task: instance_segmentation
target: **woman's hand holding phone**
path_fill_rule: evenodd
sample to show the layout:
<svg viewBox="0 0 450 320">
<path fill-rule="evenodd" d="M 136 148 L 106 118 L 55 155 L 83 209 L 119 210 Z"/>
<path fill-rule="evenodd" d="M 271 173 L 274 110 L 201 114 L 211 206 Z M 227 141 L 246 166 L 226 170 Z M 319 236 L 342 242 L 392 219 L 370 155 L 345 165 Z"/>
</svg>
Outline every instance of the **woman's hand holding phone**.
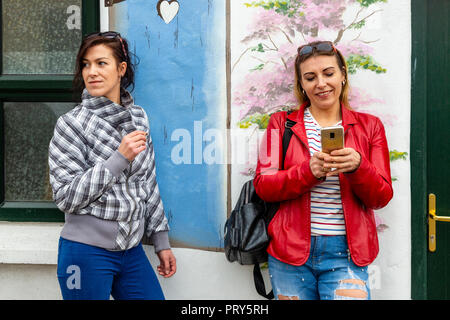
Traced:
<svg viewBox="0 0 450 320">
<path fill-rule="evenodd" d="M 325 160 L 324 162 L 325 156 L 328 154 L 321 152 L 317 152 L 312 155 L 312 156 L 310 160 L 310 167 L 311 171 L 316 178 L 320 179 L 325 177 L 327 172 L 324 170 L 324 166 Z"/>
<path fill-rule="evenodd" d="M 357 151 L 352 148 L 344 148 L 335 150 L 328 154 L 325 153 L 323 159 L 323 170 L 327 171 L 326 176 L 330 176 L 337 175 L 340 173 L 351 172 L 355 171 L 359 167 L 361 160 L 361 155 Z"/>
</svg>

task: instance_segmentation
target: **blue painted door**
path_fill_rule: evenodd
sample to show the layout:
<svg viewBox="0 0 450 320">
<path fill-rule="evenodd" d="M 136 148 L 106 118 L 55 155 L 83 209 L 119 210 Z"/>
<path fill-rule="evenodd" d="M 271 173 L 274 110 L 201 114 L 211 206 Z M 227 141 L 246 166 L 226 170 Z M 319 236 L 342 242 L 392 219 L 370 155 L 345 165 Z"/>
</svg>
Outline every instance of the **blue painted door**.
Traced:
<svg viewBox="0 0 450 320">
<path fill-rule="evenodd" d="M 149 116 L 151 135 L 155 149 L 157 178 L 166 213 L 169 219 L 171 230 L 169 234 L 173 246 L 191 247 L 214 250 L 223 246 L 223 227 L 226 217 L 226 204 L 227 174 L 225 161 L 226 155 L 226 107 L 225 40 L 226 36 L 225 21 L 225 0 L 165 1 L 134 0 L 117 3 L 110 12 L 110 24 L 112 29 L 121 33 L 129 42 L 139 60 L 136 77 L 136 86 L 133 94 L 136 103 L 144 108 Z"/>
</svg>

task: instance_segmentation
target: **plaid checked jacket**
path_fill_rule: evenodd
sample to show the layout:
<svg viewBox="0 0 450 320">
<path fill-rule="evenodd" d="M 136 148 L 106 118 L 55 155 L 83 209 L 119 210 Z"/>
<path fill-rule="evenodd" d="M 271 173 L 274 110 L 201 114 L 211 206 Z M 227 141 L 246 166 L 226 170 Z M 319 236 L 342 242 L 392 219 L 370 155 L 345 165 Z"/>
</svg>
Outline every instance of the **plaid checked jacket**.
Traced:
<svg viewBox="0 0 450 320">
<path fill-rule="evenodd" d="M 92 97 L 85 89 L 82 95 L 82 103 L 58 119 L 49 147 L 50 182 L 52 186 L 54 200 L 59 209 L 66 213 L 67 224 L 67 214 L 80 215 L 91 215 L 100 219 L 118 222 L 115 243 L 113 250 L 124 250 L 136 246 L 142 238 L 142 228 L 149 239 L 156 233 L 169 230 L 156 179 L 154 153 L 147 116 L 144 110 L 135 104 L 128 91 L 121 89 L 121 106 L 104 97 Z M 147 132 L 147 148 L 139 154 L 131 163 L 117 151 L 123 137 L 137 129 Z"/>
</svg>

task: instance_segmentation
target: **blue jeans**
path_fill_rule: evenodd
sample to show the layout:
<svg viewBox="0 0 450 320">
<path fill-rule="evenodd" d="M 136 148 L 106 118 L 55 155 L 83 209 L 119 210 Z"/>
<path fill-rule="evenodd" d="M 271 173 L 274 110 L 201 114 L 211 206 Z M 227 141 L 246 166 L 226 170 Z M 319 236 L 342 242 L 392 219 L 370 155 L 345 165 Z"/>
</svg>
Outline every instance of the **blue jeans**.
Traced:
<svg viewBox="0 0 450 320">
<path fill-rule="evenodd" d="M 301 266 L 295 266 L 288 264 L 282 262 L 269 255 L 268 263 L 270 278 L 275 297 L 276 299 L 309 300 L 315 300 L 319 299 L 323 300 L 358 299 L 370 299 L 370 291 L 368 283 L 368 272 L 367 267 L 360 267 L 354 264 L 350 257 L 346 240 L 346 236 L 312 236 L 310 256 L 305 264 Z"/>
<path fill-rule="evenodd" d="M 135 299 L 164 300 L 164 296 L 157 278 L 150 264 L 141 244 L 131 249 L 122 251 L 109 251 L 105 249 L 60 238 L 59 243 L 57 273 L 63 299 L 68 300 L 109 300 L 111 295 L 115 300 Z"/>
</svg>

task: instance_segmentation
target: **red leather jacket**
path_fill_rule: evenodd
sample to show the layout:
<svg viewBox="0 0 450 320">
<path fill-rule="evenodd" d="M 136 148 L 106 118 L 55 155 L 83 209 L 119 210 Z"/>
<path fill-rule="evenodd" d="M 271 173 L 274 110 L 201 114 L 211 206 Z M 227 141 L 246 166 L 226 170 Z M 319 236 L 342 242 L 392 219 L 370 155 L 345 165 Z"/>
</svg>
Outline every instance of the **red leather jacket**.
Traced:
<svg viewBox="0 0 450 320">
<path fill-rule="evenodd" d="M 271 239 L 268 249 L 269 254 L 286 263 L 298 266 L 304 264 L 309 256 L 311 236 L 310 223 L 310 188 L 322 182 L 312 174 L 309 164 L 310 157 L 303 116 L 306 103 L 288 116 L 286 112 L 277 112 L 271 116 L 260 151 L 254 184 L 257 194 L 264 200 L 270 202 L 280 202 L 280 206 L 268 229 Z M 368 114 L 357 112 L 341 107 L 343 125 L 345 134 L 345 147 L 351 147 L 361 154 L 360 168 L 351 173 L 339 174 L 341 197 L 345 220 L 347 241 L 352 261 L 359 266 L 365 266 L 374 261 L 379 250 L 377 233 L 373 210 L 386 206 L 393 196 L 393 192 L 390 171 L 389 153 L 383 125 L 377 117 Z M 279 170 L 279 160 L 282 156 L 282 135 L 284 131 L 286 117 L 297 122 L 292 128 L 294 134 L 291 139 L 284 163 L 285 170 Z"/>
</svg>

